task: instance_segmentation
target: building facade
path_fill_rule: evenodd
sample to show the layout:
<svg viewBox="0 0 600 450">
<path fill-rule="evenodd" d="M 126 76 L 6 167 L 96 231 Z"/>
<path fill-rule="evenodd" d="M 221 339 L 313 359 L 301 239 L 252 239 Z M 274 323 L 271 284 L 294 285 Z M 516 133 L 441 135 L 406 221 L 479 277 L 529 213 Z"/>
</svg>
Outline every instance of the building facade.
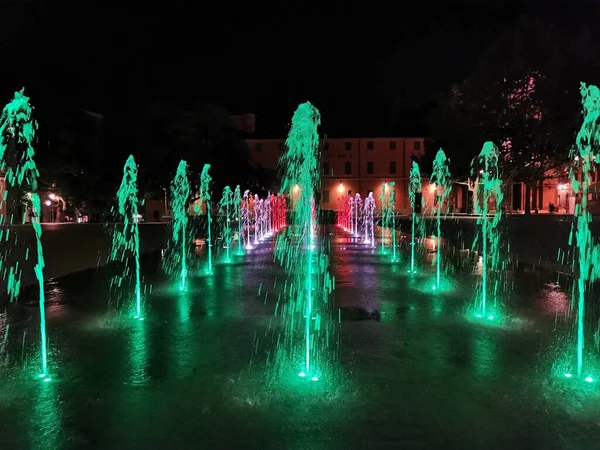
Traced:
<svg viewBox="0 0 600 450">
<path fill-rule="evenodd" d="M 410 209 L 408 194 L 409 173 L 412 160 L 421 156 L 424 151 L 424 137 L 403 138 L 397 137 L 388 138 L 325 138 L 321 143 L 321 160 L 322 182 L 320 200 L 320 209 L 337 211 L 340 199 L 358 193 L 364 198 L 372 191 L 379 209 L 382 184 L 395 182 L 395 207 L 399 214 L 408 213 Z M 269 169 L 277 169 L 277 161 L 286 149 L 284 139 L 246 139 L 250 152 L 250 161 L 253 166 Z M 429 190 L 424 186 L 423 197 L 429 195 Z"/>
</svg>

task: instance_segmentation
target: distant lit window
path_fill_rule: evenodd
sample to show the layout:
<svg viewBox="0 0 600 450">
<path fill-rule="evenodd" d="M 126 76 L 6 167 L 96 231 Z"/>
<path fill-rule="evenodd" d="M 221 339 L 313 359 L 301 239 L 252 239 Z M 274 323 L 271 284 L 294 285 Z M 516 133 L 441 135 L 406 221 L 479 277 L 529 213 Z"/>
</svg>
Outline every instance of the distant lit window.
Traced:
<svg viewBox="0 0 600 450">
<path fill-rule="evenodd" d="M 347 161 L 346 160 L 344 167 L 344 171 L 346 175 L 350 175 L 352 172 L 352 167 L 351 162 Z"/>
<path fill-rule="evenodd" d="M 351 142 L 347 141 L 345 143 L 345 150 L 351 150 L 352 148 Z"/>
<path fill-rule="evenodd" d="M 367 141 L 367 150 L 373 150 L 373 141 Z"/>
<path fill-rule="evenodd" d="M 328 190 L 324 190 L 322 194 L 323 203 L 329 203 L 329 192 Z"/>
<path fill-rule="evenodd" d="M 391 161 L 389 166 L 389 170 L 390 174 L 396 174 L 396 161 Z"/>
<path fill-rule="evenodd" d="M 421 142 L 419 141 L 414 141 L 414 150 L 417 151 L 421 150 Z"/>
<path fill-rule="evenodd" d="M 370 161 L 368 162 L 367 163 L 367 174 L 373 174 L 374 172 L 374 162 Z"/>
<path fill-rule="evenodd" d="M 330 170 L 329 166 L 329 162 L 323 162 L 323 174 L 325 175 L 329 175 Z"/>
<path fill-rule="evenodd" d="M 262 143 L 256 143 L 255 146 L 255 150 L 257 151 L 261 151 L 262 149 Z"/>
<path fill-rule="evenodd" d="M 396 148 L 396 141 L 390 141 L 389 144 L 389 149 L 391 150 L 395 150 Z"/>
</svg>

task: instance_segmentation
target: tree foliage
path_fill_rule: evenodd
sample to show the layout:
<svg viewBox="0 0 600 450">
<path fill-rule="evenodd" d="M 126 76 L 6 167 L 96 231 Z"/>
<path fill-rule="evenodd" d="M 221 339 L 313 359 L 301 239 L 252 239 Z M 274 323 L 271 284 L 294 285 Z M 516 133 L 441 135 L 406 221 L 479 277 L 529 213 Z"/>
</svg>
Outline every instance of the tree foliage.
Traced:
<svg viewBox="0 0 600 450">
<path fill-rule="evenodd" d="M 182 159 L 187 160 L 192 180 L 192 186 L 197 188 L 200 172 L 205 164 L 210 164 L 213 181 L 213 192 L 221 192 L 226 184 L 243 184 L 249 176 L 249 153 L 245 142 L 239 139 L 237 131 L 226 110 L 217 106 L 199 103 L 182 106 L 172 102 L 159 102 L 143 106 L 143 112 L 135 124 L 134 130 L 136 151 L 146 191 L 162 194 L 162 187 L 168 186 L 175 172 L 178 162 Z"/>
<path fill-rule="evenodd" d="M 597 64 L 593 59 L 595 43 L 589 30 L 582 28 L 575 31 L 546 22 L 522 18 L 512 27 L 505 30 L 482 55 L 472 74 L 460 83 L 453 85 L 434 111 L 432 119 L 433 137 L 430 147 L 447 149 L 453 164 L 453 172 L 466 177 L 471 159 L 477 155 L 485 141 L 493 141 L 501 150 L 501 164 L 504 175 L 518 181 L 530 182 L 543 179 L 550 168 L 558 168 L 567 160 L 580 110 L 578 90 L 579 80 L 594 75 Z"/>
</svg>

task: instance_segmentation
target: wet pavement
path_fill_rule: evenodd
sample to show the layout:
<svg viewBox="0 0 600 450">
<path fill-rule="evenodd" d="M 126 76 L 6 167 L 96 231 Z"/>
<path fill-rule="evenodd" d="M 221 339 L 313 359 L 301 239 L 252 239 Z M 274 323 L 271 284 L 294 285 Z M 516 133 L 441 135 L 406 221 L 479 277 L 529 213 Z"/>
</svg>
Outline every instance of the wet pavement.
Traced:
<svg viewBox="0 0 600 450">
<path fill-rule="evenodd" d="M 572 340 L 569 287 L 565 279 L 556 287 L 553 273 L 508 273 L 506 320 L 494 326 L 466 318 L 463 307 L 473 295 L 478 276 L 467 269 L 452 274 L 452 288 L 439 293 L 431 290 L 433 276 L 427 255 L 420 264 L 419 274 L 407 274 L 406 250 L 400 263 L 390 264 L 385 256 L 350 237 L 336 232 L 332 239 L 331 272 L 336 276 L 335 305 L 340 309 L 339 372 L 334 383 L 272 385 L 264 375 L 269 352 L 269 329 L 275 302 L 274 286 L 285 279 L 285 273 L 273 262 L 271 242 L 265 242 L 228 265 L 216 265 L 214 276 L 202 276 L 200 268 L 192 271 L 189 291 L 180 292 L 158 274 L 158 255 L 143 259 L 145 282 L 153 286 L 146 303 L 148 311 L 144 322 L 130 320 L 108 289 L 108 269 L 83 272 L 47 284 L 47 308 L 52 382 L 38 381 L 38 319 L 35 291 L 29 291 L 0 318 L 0 449 L 146 449 L 245 448 L 270 449 L 600 449 L 600 393 L 595 385 L 582 389 L 553 374 L 553 361 Z"/>
</svg>

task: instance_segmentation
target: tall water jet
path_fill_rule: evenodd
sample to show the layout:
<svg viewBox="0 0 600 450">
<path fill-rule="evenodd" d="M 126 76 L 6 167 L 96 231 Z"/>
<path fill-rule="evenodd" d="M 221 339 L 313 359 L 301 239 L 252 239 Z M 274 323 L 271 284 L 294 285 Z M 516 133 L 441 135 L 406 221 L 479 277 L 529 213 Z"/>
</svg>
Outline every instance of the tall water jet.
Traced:
<svg viewBox="0 0 600 450">
<path fill-rule="evenodd" d="M 594 169 L 594 164 L 600 163 L 600 155 L 595 151 L 600 143 L 600 90 L 595 86 L 581 83 L 580 91 L 582 96 L 583 114 L 583 122 L 576 138 L 576 146 L 571 149 L 570 155 L 572 162 L 569 175 L 572 185 L 573 193 L 580 193 L 580 201 L 576 206 L 574 212 L 574 221 L 569 239 L 569 245 L 573 244 L 574 236 L 576 249 L 575 260 L 578 270 L 574 270 L 577 275 L 577 282 L 574 292 L 577 308 L 577 334 L 576 355 L 577 361 L 576 368 L 577 377 L 583 378 L 584 370 L 588 371 L 585 359 L 585 298 L 588 284 L 600 278 L 600 245 L 593 240 L 590 229 L 592 216 L 588 208 L 588 197 L 590 193 L 590 185 L 594 183 L 590 175 Z M 586 375 L 585 381 L 590 382 L 595 381 L 590 375 Z M 564 375 L 571 378 L 570 372 Z"/>
<path fill-rule="evenodd" d="M 395 224 L 396 226 L 395 193 L 395 182 L 391 181 L 389 185 L 389 193 L 387 205 L 388 223 L 391 221 L 392 252 L 392 262 L 396 262 L 397 260 L 396 229 Z"/>
<path fill-rule="evenodd" d="M 139 235 L 139 198 L 137 182 L 137 167 L 133 155 L 130 155 L 124 164 L 122 181 L 117 192 L 117 208 L 113 210 L 113 215 L 117 217 L 114 230 L 112 234 L 112 243 L 109 261 L 120 261 L 128 264 L 129 257 L 133 256 L 135 267 L 135 319 L 143 319 L 142 310 L 140 264 Z M 117 283 L 123 283 L 120 278 Z M 125 273 L 129 272 L 126 266 Z"/>
<path fill-rule="evenodd" d="M 239 185 L 237 185 L 234 191 L 233 199 L 235 211 L 237 227 L 238 229 L 238 254 L 241 255 L 243 254 L 243 228 L 242 207 L 242 203 L 241 190 Z"/>
<path fill-rule="evenodd" d="M 354 204 L 354 233 L 359 236 L 360 234 L 360 227 L 362 223 L 363 203 L 362 199 L 359 193 L 356 193 L 354 199 L 353 206 Z"/>
<path fill-rule="evenodd" d="M 270 191 L 264 201 L 265 217 L 266 235 L 269 236 L 271 235 L 273 231 L 272 224 L 272 211 L 271 196 Z"/>
<path fill-rule="evenodd" d="M 250 229 L 251 225 L 250 218 L 250 195 L 249 190 L 245 190 L 243 197 L 242 216 L 244 227 L 244 234 L 246 237 L 246 248 L 248 249 L 252 248 L 251 245 Z"/>
<path fill-rule="evenodd" d="M 370 244 L 373 249 L 376 245 L 375 244 L 374 229 L 374 214 L 376 206 L 374 197 L 373 192 L 370 192 L 364 202 L 363 221 L 364 233 L 365 239 L 365 243 Z"/>
<path fill-rule="evenodd" d="M 395 218 L 395 182 L 383 183 L 382 188 L 382 192 L 380 198 L 382 206 L 382 253 L 385 253 L 385 246 L 384 242 L 385 238 L 385 232 L 387 228 L 390 228 L 392 255 L 391 259 L 394 263 L 396 260 L 396 241 Z"/>
<path fill-rule="evenodd" d="M 433 162 L 433 170 L 430 182 L 436 187 L 436 199 L 435 206 L 437 239 L 436 258 L 436 282 L 433 289 L 440 289 L 441 271 L 441 214 L 444 204 L 452 189 L 452 181 L 449 166 L 449 162 L 443 150 L 439 149 Z M 440 193 L 438 189 L 442 191 Z"/>
<path fill-rule="evenodd" d="M 254 223 L 254 241 L 255 245 L 258 245 L 260 232 L 260 213 L 261 215 L 260 207 L 260 202 L 259 198 L 257 194 L 255 194 L 253 199 L 254 199 L 253 205 Z"/>
<path fill-rule="evenodd" d="M 210 164 L 205 164 L 201 173 L 200 180 L 200 195 L 206 205 L 207 227 L 207 250 L 208 254 L 206 274 L 212 274 L 212 246 L 211 233 L 212 223 L 211 200 L 211 187 L 210 185 L 212 178 L 209 173 L 210 168 Z"/>
<path fill-rule="evenodd" d="M 186 161 L 181 160 L 179 164 L 175 175 L 170 187 L 172 216 L 171 229 L 171 238 L 169 244 L 168 253 L 170 257 L 163 260 L 163 269 L 170 275 L 179 272 L 179 290 L 186 290 L 188 270 L 187 266 L 189 242 L 188 235 L 188 210 L 191 193 L 191 188 L 188 173 L 188 167 Z"/>
<path fill-rule="evenodd" d="M 333 280 L 328 274 L 328 256 L 319 250 L 323 245 L 313 247 L 312 238 L 314 222 L 313 210 L 314 202 L 314 193 L 320 189 L 319 152 L 319 139 L 317 128 L 320 123 L 320 114 L 314 106 L 307 102 L 300 105 L 294 114 L 290 131 L 286 141 L 287 151 L 280 160 L 280 165 L 285 173 L 282 186 L 283 191 L 294 189 L 295 210 L 292 216 L 292 226 L 285 229 L 278 237 L 276 257 L 285 268 L 288 275 L 287 290 L 284 294 L 287 301 L 283 306 L 277 301 L 276 315 L 283 318 L 283 330 L 277 337 L 276 369 L 280 375 L 289 372 L 289 366 L 299 364 L 298 375 L 303 378 L 318 381 L 328 361 L 326 350 L 333 341 L 330 317 L 329 295 L 333 287 Z"/>
<path fill-rule="evenodd" d="M 349 226 L 351 235 L 355 235 L 355 223 L 354 219 L 355 215 L 354 198 L 351 196 L 349 196 L 348 201 L 349 216 L 348 218 L 349 222 Z"/>
<path fill-rule="evenodd" d="M 417 163 L 413 160 L 409 176 L 409 196 L 411 207 L 411 264 L 409 272 L 411 273 L 415 273 L 415 246 L 416 244 L 415 237 L 418 218 L 416 213 L 417 201 L 417 194 L 421 194 L 422 188 L 421 177 L 419 167 Z"/>
<path fill-rule="evenodd" d="M 233 238 L 233 234 L 231 226 L 231 218 L 233 215 L 235 206 L 234 203 L 234 196 L 229 186 L 225 186 L 219 205 L 219 214 L 222 222 L 221 226 L 223 238 L 226 249 L 226 257 L 225 261 L 228 263 L 231 262 L 230 255 L 230 249 Z"/>
<path fill-rule="evenodd" d="M 6 186 L 2 200 L 4 204 L 11 194 L 16 195 L 24 188 L 30 191 L 28 196 L 32 204 L 32 211 L 38 215 L 31 218 L 36 240 L 37 261 L 34 270 L 39 288 L 40 337 L 41 367 L 42 371 L 39 377 L 45 381 L 51 380 L 48 376 L 48 362 L 45 305 L 44 280 L 43 270 L 45 265 L 41 238 L 42 232 L 39 216 L 41 209 L 40 197 L 37 193 L 37 178 L 39 173 L 34 160 L 35 153 L 33 145 L 38 124 L 32 117 L 32 107 L 29 102 L 29 97 L 24 95 L 24 90 L 14 93 L 13 100 L 4 107 L 0 116 L 0 168 L 4 173 Z M 11 301 L 19 295 L 21 270 L 18 265 L 18 261 L 10 263 L 4 257 L 1 266 L 9 278 L 7 288 Z M 2 240 L 9 241 L 10 229 L 6 229 L 0 236 Z M 1 216 L 0 223 L 7 224 L 6 218 Z M 12 224 L 12 213 L 8 222 Z"/>
<path fill-rule="evenodd" d="M 478 230 L 473 243 L 474 250 L 481 237 L 481 246 L 482 250 L 481 259 L 482 274 L 481 283 L 481 295 L 476 299 L 475 308 L 477 317 L 494 320 L 497 314 L 498 300 L 497 295 L 498 283 L 492 283 L 493 289 L 493 305 L 490 309 L 488 294 L 489 272 L 494 272 L 498 269 L 500 257 L 499 244 L 499 225 L 502 215 L 503 190 L 498 166 L 499 156 L 497 147 L 491 142 L 485 142 L 479 156 L 472 161 L 471 170 L 472 175 L 477 176 L 476 189 L 480 192 L 475 203 L 475 212 L 478 216 L 477 220 Z M 495 204 L 491 221 L 490 218 L 490 204 L 493 200 Z"/>
<path fill-rule="evenodd" d="M 388 208 L 386 187 L 387 189 L 387 183 L 383 182 L 382 186 L 380 198 L 381 206 L 381 251 L 383 255 L 385 252 L 385 232 L 389 225 L 388 220 L 388 214 L 387 212 Z"/>
</svg>

